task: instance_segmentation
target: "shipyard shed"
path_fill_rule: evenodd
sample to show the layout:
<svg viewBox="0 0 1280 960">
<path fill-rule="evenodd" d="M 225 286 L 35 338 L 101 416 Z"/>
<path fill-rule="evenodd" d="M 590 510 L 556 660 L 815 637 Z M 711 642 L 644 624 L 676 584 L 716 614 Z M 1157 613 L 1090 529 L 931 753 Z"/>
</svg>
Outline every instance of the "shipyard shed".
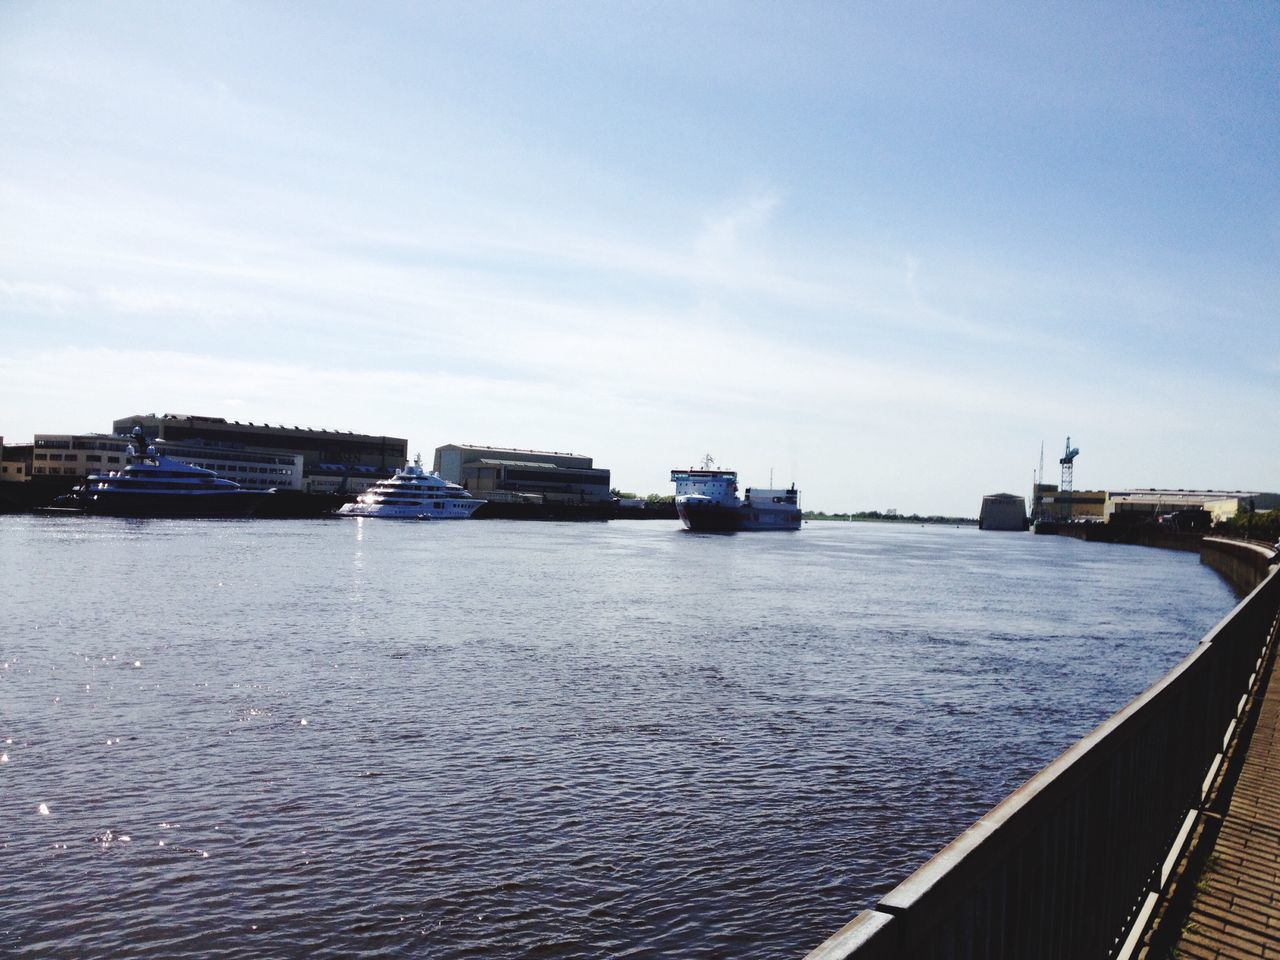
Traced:
<svg viewBox="0 0 1280 960">
<path fill-rule="evenodd" d="M 1060 491 L 1057 484 L 1040 484 L 1034 486 L 1035 515 L 1048 519 L 1071 520 L 1103 520 L 1109 493 L 1104 490 L 1078 490 Z"/>
<path fill-rule="evenodd" d="M 1005 493 L 1000 493 L 983 497 L 979 519 L 979 529 L 998 531 L 1025 531 L 1028 527 L 1025 502 L 1021 496 Z"/>
<path fill-rule="evenodd" d="M 292 425 L 229 421 L 224 418 L 169 413 L 161 415 L 140 414 L 113 421 L 113 433 L 126 436 L 139 426 L 148 439 L 162 440 L 170 443 L 200 441 L 206 444 L 282 451 L 302 455 L 304 472 L 308 473 L 318 464 L 336 464 L 368 466 L 385 472 L 403 465 L 408 459 L 406 439 Z"/>
<path fill-rule="evenodd" d="M 609 469 L 595 467 L 591 457 L 567 453 L 469 445 L 449 444 L 436 448 L 433 467 L 435 472 L 447 481 L 458 483 L 475 495 L 496 502 L 574 503 L 594 503 L 611 502 Z"/>
<path fill-rule="evenodd" d="M 1252 502 L 1256 508 L 1267 503 L 1269 495 L 1255 492 L 1142 489 L 1111 492 L 1106 507 L 1106 521 L 1114 523 L 1153 521 L 1161 516 L 1189 510 L 1202 509 L 1210 514 L 1213 523 L 1227 521 Z"/>
</svg>

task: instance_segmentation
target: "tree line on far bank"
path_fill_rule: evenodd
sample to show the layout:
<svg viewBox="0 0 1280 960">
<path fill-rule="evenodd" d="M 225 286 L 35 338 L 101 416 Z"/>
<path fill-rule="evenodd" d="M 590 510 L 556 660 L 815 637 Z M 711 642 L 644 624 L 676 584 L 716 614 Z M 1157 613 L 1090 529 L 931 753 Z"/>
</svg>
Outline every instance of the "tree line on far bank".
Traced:
<svg viewBox="0 0 1280 960">
<path fill-rule="evenodd" d="M 668 495 L 650 494 L 642 498 L 634 492 L 624 491 L 617 488 L 611 488 L 610 493 L 613 498 L 628 500 L 642 499 L 648 504 L 665 504 L 674 502 L 674 495 Z"/>
<path fill-rule="evenodd" d="M 974 518 L 911 514 L 905 515 L 872 510 L 848 513 L 829 513 L 821 511 L 805 511 L 802 516 L 808 520 L 825 520 L 855 522 L 874 522 L 959 525 L 976 525 L 978 521 Z"/>
<path fill-rule="evenodd" d="M 1276 543 L 1280 540 L 1280 510 L 1251 511 L 1243 506 L 1235 516 L 1226 521 L 1215 524 L 1214 531 L 1231 536 Z"/>
</svg>

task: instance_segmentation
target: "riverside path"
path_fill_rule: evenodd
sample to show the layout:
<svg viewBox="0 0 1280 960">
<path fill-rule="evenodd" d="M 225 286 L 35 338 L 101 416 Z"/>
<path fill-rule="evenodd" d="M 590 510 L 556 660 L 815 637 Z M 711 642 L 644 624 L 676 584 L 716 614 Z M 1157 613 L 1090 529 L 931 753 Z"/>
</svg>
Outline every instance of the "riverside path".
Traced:
<svg viewBox="0 0 1280 960">
<path fill-rule="evenodd" d="M 1181 960 L 1252 960 L 1256 958 L 1280 958 L 1280 673 L 1273 670 L 1227 811 L 1197 887 L 1196 897 L 1173 954 Z"/>
</svg>

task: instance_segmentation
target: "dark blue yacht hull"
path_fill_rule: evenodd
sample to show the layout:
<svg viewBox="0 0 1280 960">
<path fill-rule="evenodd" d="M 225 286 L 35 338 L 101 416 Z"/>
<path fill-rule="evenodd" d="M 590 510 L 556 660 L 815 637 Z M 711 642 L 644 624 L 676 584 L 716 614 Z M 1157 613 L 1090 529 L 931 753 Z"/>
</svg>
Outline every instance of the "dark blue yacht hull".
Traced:
<svg viewBox="0 0 1280 960">
<path fill-rule="evenodd" d="M 146 518 L 245 518 L 251 516 L 271 494 L 267 492 L 237 490 L 205 494 L 176 493 L 172 494 L 160 494 L 152 492 L 99 492 L 79 495 L 70 499 L 67 505 L 87 515 Z"/>
</svg>

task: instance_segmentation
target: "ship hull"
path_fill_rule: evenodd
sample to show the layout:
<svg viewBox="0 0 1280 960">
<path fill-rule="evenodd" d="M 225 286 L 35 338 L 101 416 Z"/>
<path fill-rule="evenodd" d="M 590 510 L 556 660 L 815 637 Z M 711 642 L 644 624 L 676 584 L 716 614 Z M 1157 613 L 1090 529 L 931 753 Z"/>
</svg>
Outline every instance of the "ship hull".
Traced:
<svg viewBox="0 0 1280 960">
<path fill-rule="evenodd" d="M 266 492 L 248 491 L 231 491 L 207 494 L 105 493 L 92 494 L 75 498 L 70 506 L 87 515 L 142 518 L 246 518 L 251 516 L 270 494 Z"/>
<path fill-rule="evenodd" d="M 412 520 L 443 519 L 468 519 L 485 501 L 433 501 L 416 504 L 381 504 L 369 505 L 357 502 L 344 505 L 338 509 L 337 515 L 349 517 Z"/>
<path fill-rule="evenodd" d="M 729 506 L 712 503 L 682 503 L 677 500 L 677 512 L 682 523 L 687 529 L 697 532 L 736 532 L 740 531 L 799 530 L 802 522 L 801 512 L 797 509 L 763 509 L 746 504 L 739 506 Z"/>
</svg>

